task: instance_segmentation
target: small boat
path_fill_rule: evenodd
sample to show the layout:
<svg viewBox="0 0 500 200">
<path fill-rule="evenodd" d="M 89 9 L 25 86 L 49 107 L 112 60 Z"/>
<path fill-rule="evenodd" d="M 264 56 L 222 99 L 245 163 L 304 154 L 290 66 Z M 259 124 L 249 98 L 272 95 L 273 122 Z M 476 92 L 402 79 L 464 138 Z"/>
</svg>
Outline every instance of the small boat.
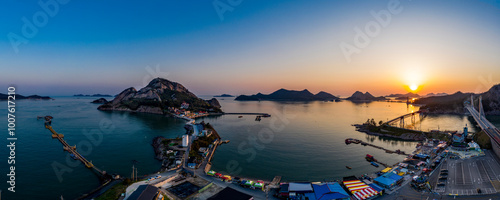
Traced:
<svg viewBox="0 0 500 200">
<path fill-rule="evenodd" d="M 238 116 L 238 118 L 242 118 L 244 116 Z"/>
<path fill-rule="evenodd" d="M 348 169 L 353 169 L 349 166 L 344 166 Z"/>
<path fill-rule="evenodd" d="M 379 166 L 377 163 L 373 162 L 371 162 L 371 166 L 372 165 L 376 167 L 380 167 Z"/>
</svg>

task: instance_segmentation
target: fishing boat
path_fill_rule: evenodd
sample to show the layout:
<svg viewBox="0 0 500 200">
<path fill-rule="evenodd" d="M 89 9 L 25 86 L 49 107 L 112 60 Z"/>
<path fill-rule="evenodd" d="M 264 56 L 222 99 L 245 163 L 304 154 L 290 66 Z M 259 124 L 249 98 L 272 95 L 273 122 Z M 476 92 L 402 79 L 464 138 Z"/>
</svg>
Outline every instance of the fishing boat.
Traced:
<svg viewBox="0 0 500 200">
<path fill-rule="evenodd" d="M 244 116 L 238 116 L 238 118 L 242 118 Z"/>
<path fill-rule="evenodd" d="M 376 167 L 380 167 L 379 166 L 377 163 L 373 162 L 371 162 L 371 166 L 372 165 Z"/>
<path fill-rule="evenodd" d="M 349 166 L 344 166 L 348 169 L 353 169 Z"/>
<path fill-rule="evenodd" d="M 367 154 L 365 158 L 366 160 L 370 162 L 374 161 L 378 161 L 372 156 L 373 155 Z"/>
</svg>

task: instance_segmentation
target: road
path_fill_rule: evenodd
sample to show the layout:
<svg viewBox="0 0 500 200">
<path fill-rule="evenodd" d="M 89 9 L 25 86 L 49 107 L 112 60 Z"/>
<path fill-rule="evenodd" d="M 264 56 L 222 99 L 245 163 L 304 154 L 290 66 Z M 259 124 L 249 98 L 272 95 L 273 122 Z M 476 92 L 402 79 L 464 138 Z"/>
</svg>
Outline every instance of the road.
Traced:
<svg viewBox="0 0 500 200">
<path fill-rule="evenodd" d="M 225 182 L 217 178 L 210 176 L 206 175 L 204 170 L 206 166 L 208 163 L 208 157 L 213 156 L 208 154 L 206 159 L 204 159 L 202 163 L 198 169 L 193 169 L 186 167 L 187 159 L 188 161 L 189 150 L 191 147 L 192 141 L 195 137 L 190 137 L 190 142 L 188 146 L 188 149 L 185 155 L 185 162 L 183 162 L 183 168 L 188 171 L 192 172 L 197 176 L 215 184 L 220 187 L 229 187 L 236 190 L 249 195 L 253 196 L 255 200 L 264 200 L 268 199 L 273 200 L 279 200 L 271 195 L 270 194 L 268 198 L 266 198 L 266 194 L 264 191 L 251 189 L 249 188 L 244 188 L 236 184 Z M 215 144 L 213 148 L 217 148 Z M 210 149 L 209 152 L 213 152 Z"/>
<path fill-rule="evenodd" d="M 484 117 L 479 115 L 478 111 L 469 105 L 466 106 L 466 107 L 475 120 L 481 128 L 496 144 L 499 148 L 500 146 L 500 131 Z"/>
</svg>

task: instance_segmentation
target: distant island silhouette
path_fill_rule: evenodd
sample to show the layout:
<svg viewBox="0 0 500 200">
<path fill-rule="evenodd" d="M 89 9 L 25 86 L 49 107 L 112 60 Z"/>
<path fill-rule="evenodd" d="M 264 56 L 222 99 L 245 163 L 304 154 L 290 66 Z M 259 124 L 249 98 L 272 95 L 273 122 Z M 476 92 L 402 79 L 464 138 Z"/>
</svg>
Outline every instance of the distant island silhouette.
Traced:
<svg viewBox="0 0 500 200">
<path fill-rule="evenodd" d="M 355 101 L 383 101 L 387 100 L 384 96 L 376 97 L 369 93 L 370 92 L 363 93 L 359 91 L 357 91 L 350 97 L 346 98 L 346 100 Z"/>
<path fill-rule="evenodd" d="M 112 95 L 106 94 L 98 94 L 88 95 L 80 94 L 76 94 L 72 96 L 77 97 L 113 97 Z"/>
<path fill-rule="evenodd" d="M 260 93 L 252 95 L 241 95 L 235 98 L 235 100 L 240 101 L 257 101 L 261 100 L 276 101 L 329 101 L 338 100 L 339 98 L 331 94 L 322 91 L 316 94 L 313 94 L 306 89 L 301 91 L 291 90 L 284 89 L 282 88 L 270 94 L 264 94 Z"/>
<path fill-rule="evenodd" d="M 233 95 L 227 94 L 223 94 L 221 95 L 217 95 L 213 97 L 235 97 Z"/>
<path fill-rule="evenodd" d="M 51 97 L 47 96 L 43 96 L 35 95 L 25 96 L 18 94 L 15 95 L 16 100 L 30 99 L 31 100 L 54 100 Z M 0 100 L 8 100 L 8 97 L 9 95 L 1 93 L 0 94 Z"/>
</svg>

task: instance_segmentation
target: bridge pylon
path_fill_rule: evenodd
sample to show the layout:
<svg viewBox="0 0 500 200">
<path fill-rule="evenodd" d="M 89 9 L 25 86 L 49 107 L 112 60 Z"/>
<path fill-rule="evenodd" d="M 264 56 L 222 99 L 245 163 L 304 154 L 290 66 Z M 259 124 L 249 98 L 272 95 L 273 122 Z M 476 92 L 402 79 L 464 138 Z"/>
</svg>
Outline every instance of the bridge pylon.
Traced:
<svg viewBox="0 0 500 200">
<path fill-rule="evenodd" d="M 482 96 L 480 96 L 479 99 L 479 111 L 480 117 L 484 117 L 485 116 L 484 111 L 483 105 L 482 102 Z"/>
<path fill-rule="evenodd" d="M 470 102 L 472 108 L 475 109 L 474 106 L 474 100 L 473 95 L 471 95 Z"/>
</svg>

